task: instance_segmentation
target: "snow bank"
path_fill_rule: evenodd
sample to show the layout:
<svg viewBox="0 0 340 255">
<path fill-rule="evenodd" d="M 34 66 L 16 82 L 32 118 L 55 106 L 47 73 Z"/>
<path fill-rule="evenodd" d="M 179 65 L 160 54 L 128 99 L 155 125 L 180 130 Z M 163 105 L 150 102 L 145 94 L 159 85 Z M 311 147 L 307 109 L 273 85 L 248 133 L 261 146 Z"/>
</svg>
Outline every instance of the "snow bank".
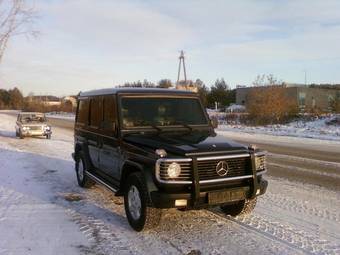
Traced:
<svg viewBox="0 0 340 255">
<path fill-rule="evenodd" d="M 46 113 L 46 117 L 50 118 L 61 119 L 71 120 L 75 120 L 75 115 L 74 113 L 62 112 L 49 112 L 51 113 Z"/>
<path fill-rule="evenodd" d="M 331 140 L 340 141 L 340 126 L 339 121 L 335 121 L 340 118 L 340 115 L 336 115 L 322 118 L 312 121 L 301 121 L 303 120 L 296 121 L 286 124 L 282 124 L 262 126 L 248 126 L 237 124 L 238 125 L 230 124 L 223 124 L 219 125 L 219 131 L 235 131 L 249 133 L 253 133 L 266 134 L 278 136 L 290 136 L 297 137 L 318 139 L 325 140 Z"/>
</svg>

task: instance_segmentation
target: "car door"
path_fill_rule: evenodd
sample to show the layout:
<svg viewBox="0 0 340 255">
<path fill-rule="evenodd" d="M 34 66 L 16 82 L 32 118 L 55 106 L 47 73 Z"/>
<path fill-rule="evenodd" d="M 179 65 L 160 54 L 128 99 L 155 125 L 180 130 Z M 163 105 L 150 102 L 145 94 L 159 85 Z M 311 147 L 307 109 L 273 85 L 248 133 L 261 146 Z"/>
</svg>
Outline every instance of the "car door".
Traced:
<svg viewBox="0 0 340 255">
<path fill-rule="evenodd" d="M 102 105 L 102 97 L 98 96 L 91 98 L 90 102 L 89 117 L 89 122 L 87 138 L 88 147 L 90 158 L 92 163 L 95 168 L 100 168 L 99 161 L 99 154 L 101 141 L 99 140 L 101 139 L 100 134 L 100 130 L 99 128 L 102 121 L 103 115 L 102 117 L 103 112 Z"/>
<path fill-rule="evenodd" d="M 116 184 L 119 183 L 120 177 L 120 163 L 121 159 L 119 143 L 117 136 L 117 117 L 116 96 L 114 95 L 103 96 L 103 119 L 101 127 L 102 141 L 102 145 L 100 149 L 100 168 L 110 179 L 110 181 Z"/>
</svg>

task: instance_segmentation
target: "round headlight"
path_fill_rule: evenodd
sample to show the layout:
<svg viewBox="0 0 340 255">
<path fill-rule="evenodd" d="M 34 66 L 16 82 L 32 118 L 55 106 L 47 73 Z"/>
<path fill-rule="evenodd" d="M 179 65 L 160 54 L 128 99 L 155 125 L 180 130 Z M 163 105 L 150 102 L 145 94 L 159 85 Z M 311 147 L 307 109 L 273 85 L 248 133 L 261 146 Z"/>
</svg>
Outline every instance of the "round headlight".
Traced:
<svg viewBox="0 0 340 255">
<path fill-rule="evenodd" d="M 170 164 L 167 170 L 168 176 L 171 178 L 176 178 L 180 175 L 181 171 L 181 168 L 179 164 L 174 162 Z"/>
<path fill-rule="evenodd" d="M 50 130 L 50 126 L 44 126 L 44 130 Z"/>
<path fill-rule="evenodd" d="M 23 126 L 23 130 L 29 130 L 30 128 L 26 126 Z"/>
</svg>

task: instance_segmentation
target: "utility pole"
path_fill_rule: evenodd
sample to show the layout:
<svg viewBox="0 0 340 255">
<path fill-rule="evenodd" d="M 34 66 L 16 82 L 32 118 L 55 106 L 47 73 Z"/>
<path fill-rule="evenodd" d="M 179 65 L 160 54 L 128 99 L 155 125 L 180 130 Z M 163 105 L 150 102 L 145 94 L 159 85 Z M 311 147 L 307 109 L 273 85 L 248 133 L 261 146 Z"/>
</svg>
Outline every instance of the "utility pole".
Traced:
<svg viewBox="0 0 340 255">
<path fill-rule="evenodd" d="M 304 70 L 305 78 L 304 76 L 305 80 L 305 85 L 307 85 L 307 72 L 308 71 Z"/>
<path fill-rule="evenodd" d="M 177 84 L 179 84 L 180 75 L 181 69 L 181 65 L 183 62 L 183 66 L 184 76 L 185 85 L 187 88 L 187 78 L 186 74 L 185 59 L 184 52 L 182 49 L 180 52 L 179 62 L 178 75 Z"/>
</svg>

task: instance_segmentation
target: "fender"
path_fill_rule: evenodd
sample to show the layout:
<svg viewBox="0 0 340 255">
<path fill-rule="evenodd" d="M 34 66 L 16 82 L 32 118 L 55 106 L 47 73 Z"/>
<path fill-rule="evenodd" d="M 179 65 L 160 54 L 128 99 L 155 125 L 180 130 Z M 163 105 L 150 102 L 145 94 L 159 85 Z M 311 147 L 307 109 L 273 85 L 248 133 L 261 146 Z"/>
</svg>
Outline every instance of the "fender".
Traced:
<svg viewBox="0 0 340 255">
<path fill-rule="evenodd" d="M 90 160 L 88 148 L 86 141 L 78 141 L 80 140 L 76 141 L 75 145 L 75 149 L 73 150 L 75 151 L 72 155 L 73 159 L 76 160 L 77 160 L 79 151 L 83 151 L 87 157 L 88 159 L 89 160 Z M 92 162 L 91 163 L 92 165 Z"/>
<path fill-rule="evenodd" d="M 133 172 L 141 172 L 145 178 L 145 182 L 147 186 L 148 192 L 149 193 L 158 189 L 155 184 L 152 176 L 153 170 L 149 168 L 147 168 L 141 164 L 130 160 L 126 160 L 123 165 L 122 168 L 120 184 L 120 187 L 116 194 L 118 196 L 119 196 L 123 195 L 124 188 L 124 184 L 128 175 L 132 173 Z"/>
</svg>

